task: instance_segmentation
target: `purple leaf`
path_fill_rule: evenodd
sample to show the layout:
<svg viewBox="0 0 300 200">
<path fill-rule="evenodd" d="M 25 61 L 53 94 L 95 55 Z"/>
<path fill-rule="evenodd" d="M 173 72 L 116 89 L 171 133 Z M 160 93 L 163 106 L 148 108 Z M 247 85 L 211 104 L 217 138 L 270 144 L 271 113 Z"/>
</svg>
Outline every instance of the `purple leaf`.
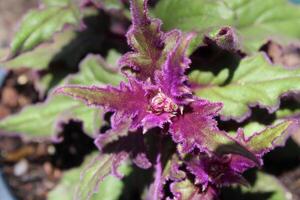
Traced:
<svg viewBox="0 0 300 200">
<path fill-rule="evenodd" d="M 179 147 L 180 152 L 184 153 L 188 153 L 192 151 L 196 147 L 202 152 L 210 154 L 219 154 L 219 155 L 231 153 L 242 155 L 252 160 L 257 163 L 258 161 L 254 154 L 240 144 L 232 138 L 225 132 L 218 129 L 216 120 L 214 118 L 222 107 L 222 103 L 211 103 L 207 101 L 203 100 L 197 100 L 191 103 L 189 108 L 181 115 L 178 116 L 172 120 L 172 124 L 170 126 L 170 131 L 175 142 L 180 144 Z"/>
<path fill-rule="evenodd" d="M 163 168 L 161 161 L 161 157 L 159 153 L 157 156 L 155 167 L 155 172 L 154 181 L 151 185 L 146 197 L 145 200 L 158 200 L 162 199 L 163 193 L 162 195 L 164 179 L 163 176 L 163 171 L 162 166 Z"/>
<path fill-rule="evenodd" d="M 217 122 L 213 118 L 222 107 L 222 104 L 210 103 L 207 101 L 198 100 L 190 104 L 190 109 L 184 112 L 183 115 L 180 115 L 173 119 L 173 122 L 170 127 L 170 131 L 175 142 L 180 143 L 182 148 L 182 152 L 187 153 L 192 151 L 196 146 L 203 152 L 207 152 L 209 148 L 209 150 L 214 150 L 209 147 L 204 147 L 206 146 L 202 144 L 207 144 L 211 147 L 211 144 L 207 143 L 207 140 L 211 140 L 212 138 L 211 136 L 222 133 L 217 128 Z"/>
<path fill-rule="evenodd" d="M 204 191 L 209 185 L 216 186 L 228 186 L 235 183 L 246 185 L 248 184 L 246 180 L 242 177 L 240 173 L 233 168 L 231 168 L 231 163 L 232 157 L 237 155 L 227 155 L 220 157 L 210 157 L 205 154 L 198 155 L 200 156 L 194 155 L 190 161 L 186 162 L 187 168 L 191 173 L 195 175 L 195 183 L 201 185 Z"/>
<path fill-rule="evenodd" d="M 197 158 L 197 155 L 192 154 L 189 160 L 186 161 L 187 168 L 191 173 L 195 175 L 195 179 L 196 183 L 201 185 L 204 189 L 210 185 L 217 186 L 226 186 L 235 183 L 247 185 L 247 182 L 241 175 L 244 171 L 253 167 L 257 164 L 256 163 L 240 155 L 229 154 L 218 157 L 214 156 L 210 157 L 205 154 L 200 154 Z M 261 166 L 263 162 L 261 157 L 269 151 L 279 145 L 283 145 L 285 142 L 289 134 L 295 127 L 294 121 L 287 121 L 267 129 L 248 138 L 245 138 L 245 136 L 241 129 L 238 132 L 237 138 L 241 143 L 246 148 L 256 156 L 258 161 Z"/>
<path fill-rule="evenodd" d="M 185 70 L 189 68 L 190 60 L 185 54 L 188 46 L 190 42 L 194 36 L 194 34 L 188 34 L 185 36 L 181 36 L 179 37 L 175 47 L 168 55 L 166 62 L 164 63 L 162 71 L 156 74 L 157 83 L 165 94 L 173 98 L 175 101 L 178 100 L 178 97 L 191 96 L 191 90 L 186 84 L 187 80 L 187 76 L 184 74 Z M 178 104 L 183 102 L 177 102 Z"/>
<path fill-rule="evenodd" d="M 175 45 L 180 33 L 179 31 L 172 31 L 168 33 L 163 33 L 161 30 L 161 21 L 157 19 L 152 19 L 148 17 L 147 1 L 137 0 L 132 0 L 131 2 L 132 26 L 127 34 L 128 43 L 134 51 L 126 54 L 121 58 L 119 62 L 121 67 L 130 66 L 136 73 L 136 77 L 141 80 L 146 80 L 149 78 L 154 81 L 154 74 L 156 70 L 161 70 L 161 66 L 165 61 L 168 53 Z"/>
<path fill-rule="evenodd" d="M 172 158 L 168 161 L 170 162 L 169 167 L 166 167 L 164 171 L 164 172 L 166 179 L 171 180 L 175 182 L 177 182 L 181 181 L 186 178 L 186 173 L 180 169 L 182 162 L 176 154 L 174 154 Z"/>
<path fill-rule="evenodd" d="M 108 145 L 110 144 L 118 141 L 120 137 L 126 137 L 128 134 L 128 130 L 130 125 L 129 121 L 128 123 L 123 123 L 121 124 L 115 129 L 110 130 L 105 133 L 100 135 L 96 138 L 95 143 L 99 150 L 100 150 L 101 154 L 105 154 L 108 152 L 105 152 L 104 148 Z M 117 171 L 118 166 L 129 157 L 129 153 L 126 151 L 117 151 L 117 150 L 114 152 L 109 152 L 109 154 L 114 153 L 115 156 L 112 159 L 112 164 L 111 173 L 116 176 L 116 177 L 121 178 L 124 176 Z"/>
<path fill-rule="evenodd" d="M 231 155 L 230 162 L 229 164 L 231 169 L 236 172 L 241 173 L 242 173 L 247 170 L 256 166 L 257 164 L 250 160 L 242 156 L 238 155 Z M 259 158 L 258 159 L 259 161 Z"/>
<path fill-rule="evenodd" d="M 104 107 L 108 111 L 115 111 L 112 122 L 114 127 L 123 122 L 129 119 L 133 119 L 130 128 L 130 129 L 134 130 L 143 125 L 147 127 L 162 125 L 165 119 L 165 115 L 160 118 L 156 118 L 148 112 L 149 104 L 149 99 L 151 96 L 151 90 L 146 90 L 145 85 L 134 79 L 129 79 L 129 84 L 121 83 L 119 88 L 108 86 L 105 88 L 94 86 L 87 87 L 83 86 L 64 86 L 56 89 L 55 93 L 65 94 L 74 98 L 82 101 L 89 106 L 96 107 Z"/>
</svg>

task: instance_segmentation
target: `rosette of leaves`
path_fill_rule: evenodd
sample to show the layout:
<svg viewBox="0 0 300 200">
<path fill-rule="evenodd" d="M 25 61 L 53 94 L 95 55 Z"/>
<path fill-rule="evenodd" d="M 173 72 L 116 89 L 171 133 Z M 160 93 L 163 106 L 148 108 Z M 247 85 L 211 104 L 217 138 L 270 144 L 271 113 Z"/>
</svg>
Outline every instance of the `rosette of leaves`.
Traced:
<svg viewBox="0 0 300 200">
<path fill-rule="evenodd" d="M 248 137 L 241 128 L 233 135 L 219 129 L 216 117 L 237 119 L 241 121 L 251 105 L 256 104 L 266 107 L 271 111 L 275 111 L 278 100 L 281 95 L 300 90 L 297 85 L 300 81 L 298 71 L 291 72 L 280 67 L 270 66 L 260 55 L 245 59 L 240 63 L 241 67 L 235 69 L 233 77 L 226 81 L 228 85 L 211 86 L 207 84 L 203 87 L 200 79 L 195 86 L 186 74 L 191 62 L 186 52 L 194 35 L 193 33 L 183 33 L 179 30 L 172 30 L 164 33 L 161 29 L 162 21 L 148 17 L 147 1 L 137 0 L 131 0 L 130 4 L 132 19 L 132 25 L 127 34 L 128 43 L 133 50 L 120 57 L 119 63 L 128 82 L 121 82 L 118 87 L 109 85 L 105 86 L 66 85 L 56 89 L 54 94 L 61 94 L 73 97 L 91 107 L 113 113 L 111 120 L 111 128 L 103 134 L 98 135 L 95 142 L 100 151 L 99 155 L 90 166 L 95 172 L 82 177 L 84 181 L 79 187 L 76 194 L 76 199 L 87 199 L 91 197 L 101 181 L 110 174 L 122 179 L 123 175 L 118 169 L 123 162 L 131 161 L 134 166 L 153 172 L 152 177 L 141 194 L 144 199 L 154 200 L 161 199 L 179 199 L 183 200 L 200 199 L 217 199 L 220 187 L 236 184 L 247 185 L 247 181 L 243 178 L 242 173 L 250 168 L 263 165 L 263 155 L 278 146 L 283 145 L 297 122 L 293 119 L 282 121 L 259 132 L 252 132 Z M 215 77 L 208 78 L 212 74 L 205 74 L 206 83 L 214 82 Z M 221 45 L 223 36 L 227 39 L 226 34 L 220 33 Z M 229 39 L 229 44 L 237 41 Z"/>
</svg>

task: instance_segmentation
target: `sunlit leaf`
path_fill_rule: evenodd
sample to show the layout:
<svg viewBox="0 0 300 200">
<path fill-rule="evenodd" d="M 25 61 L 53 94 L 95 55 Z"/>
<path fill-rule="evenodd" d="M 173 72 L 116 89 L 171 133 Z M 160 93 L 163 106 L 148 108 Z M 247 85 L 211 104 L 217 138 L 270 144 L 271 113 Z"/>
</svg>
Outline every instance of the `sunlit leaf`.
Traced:
<svg viewBox="0 0 300 200">
<path fill-rule="evenodd" d="M 75 6 L 70 1 L 67 5 L 63 5 L 59 3 L 56 3 L 53 5 L 36 10 L 30 11 L 24 18 L 11 44 L 11 53 L 10 57 L 14 57 L 19 54 L 26 51 L 31 50 L 38 45 L 43 42 L 51 39 L 54 33 L 63 29 L 65 25 L 70 24 L 75 25 L 79 23 L 79 18 L 80 14 Z"/>
<path fill-rule="evenodd" d="M 71 42 L 75 37 L 76 36 L 75 32 L 71 30 L 68 30 L 61 33 L 56 34 L 53 38 L 53 42 L 51 43 L 42 44 L 33 50 L 28 52 L 26 52 L 14 58 L 3 63 L 2 63 L 1 67 L 4 67 L 10 69 L 20 68 L 24 67 L 29 68 L 40 70 L 41 69 L 45 69 L 49 67 L 51 61 L 56 61 L 54 60 L 58 58 L 55 56 L 59 56 L 64 46 Z"/>
<path fill-rule="evenodd" d="M 235 27 L 238 31 L 243 41 L 245 48 L 249 50 L 256 50 L 270 38 L 290 41 L 300 37 L 300 6 L 290 4 L 287 0 L 266 0 L 262 1 L 258 0 L 217 0 L 213 1 L 209 0 L 187 0 L 183 1 L 179 0 L 161 0 L 157 5 L 153 13 L 164 22 L 164 28 L 168 30 L 174 28 L 178 28 L 187 31 L 191 31 L 208 32 L 218 27 L 229 25 Z"/>
<path fill-rule="evenodd" d="M 223 86 L 213 85 L 206 87 L 200 87 L 195 90 L 196 93 L 199 97 L 207 99 L 214 102 L 221 102 L 225 105 L 220 113 L 226 118 L 233 118 L 239 120 L 243 120 L 250 111 L 249 106 L 253 106 L 258 105 L 262 107 L 267 108 L 270 112 L 274 112 L 279 107 L 279 98 L 283 95 L 292 92 L 296 92 L 300 90 L 300 69 L 288 70 L 280 66 L 273 65 L 268 62 L 263 55 L 256 55 L 254 56 L 243 59 L 234 73 L 232 78 L 228 81 L 229 83 Z"/>
<path fill-rule="evenodd" d="M 101 115 L 102 111 L 100 110 L 89 108 L 83 104 L 67 97 L 57 96 L 49 98 L 46 102 L 28 106 L 21 111 L 21 112 L 4 119 L 0 121 L 0 130 L 7 132 L 11 132 L 24 133 L 28 136 L 50 136 L 55 133 L 56 123 L 60 120 L 71 118 L 79 119 L 84 122 L 84 129 L 86 133 L 93 134 L 98 131 L 102 121 Z M 68 77 L 65 82 L 81 84 L 91 83 L 101 85 L 108 83 L 117 84 L 122 80 L 121 76 L 115 73 L 107 71 L 102 68 L 101 63 L 97 63 L 97 56 L 90 55 L 81 64 L 81 70 L 78 74 Z"/>
</svg>

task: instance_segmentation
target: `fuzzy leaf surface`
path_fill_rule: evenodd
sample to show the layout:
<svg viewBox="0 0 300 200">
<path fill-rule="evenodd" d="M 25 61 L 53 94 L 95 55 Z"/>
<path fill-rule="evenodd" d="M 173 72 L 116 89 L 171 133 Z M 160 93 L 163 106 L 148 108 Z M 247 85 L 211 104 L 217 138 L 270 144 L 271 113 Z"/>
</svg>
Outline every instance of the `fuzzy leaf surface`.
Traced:
<svg viewBox="0 0 300 200">
<path fill-rule="evenodd" d="M 172 137 L 174 141 L 180 144 L 179 150 L 185 153 L 191 152 L 196 146 L 201 152 L 204 152 L 210 154 L 214 153 L 219 155 L 231 153 L 241 155 L 250 159 L 257 163 L 257 159 L 254 154 L 247 149 L 232 138 L 224 131 L 219 130 L 217 126 L 217 122 L 213 118 L 221 108 L 221 104 L 217 104 L 209 103 L 205 101 L 200 101 L 191 104 L 191 113 L 185 113 L 181 116 L 175 118 L 170 126 L 170 130 Z"/>
<path fill-rule="evenodd" d="M 296 92 L 300 90 L 300 69 L 288 70 L 280 66 L 270 64 L 262 54 L 253 56 L 243 59 L 234 73 L 228 84 L 224 86 L 219 86 L 215 85 L 199 88 L 195 91 L 197 96 L 207 99 L 213 102 L 222 102 L 224 106 L 220 114 L 225 118 L 233 118 L 242 121 L 250 111 L 249 106 L 253 106 L 258 105 L 269 110 L 269 112 L 273 112 L 279 107 L 279 98 L 283 95 L 293 92 Z"/>
<path fill-rule="evenodd" d="M 150 77 L 153 81 L 155 71 L 160 70 L 162 65 L 166 59 L 168 53 L 174 46 L 179 35 L 179 31 L 173 31 L 168 33 L 164 33 L 160 30 L 161 26 L 161 21 L 157 19 L 152 19 L 148 17 L 147 3 L 148 1 L 137 0 L 133 0 L 131 4 L 132 23 L 133 23 L 130 29 L 127 34 L 128 45 L 129 44 L 133 50 L 133 51 L 126 54 L 122 57 L 120 61 L 120 65 L 124 67 L 131 67 L 137 74 L 137 78 L 142 80 L 146 80 Z"/>
<path fill-rule="evenodd" d="M 165 63 L 164 63 L 161 74 L 157 73 L 157 81 L 161 88 L 164 93 L 171 97 L 180 97 L 191 94 L 190 88 L 189 88 L 184 84 L 187 80 L 187 76 L 185 76 L 185 71 L 189 68 L 190 60 L 186 55 L 186 51 L 193 37 L 193 34 L 186 34 L 188 35 L 181 36 L 173 50 L 169 53 Z"/>
<path fill-rule="evenodd" d="M 117 111 L 114 115 L 113 122 L 112 126 L 119 125 L 123 121 L 129 118 L 134 118 L 131 128 L 133 129 L 137 128 L 142 124 L 142 120 L 148 115 L 148 103 L 147 92 L 144 88 L 143 84 L 131 78 L 128 85 L 123 82 L 122 81 L 119 87 L 105 86 L 107 87 L 91 86 L 84 86 L 72 85 L 59 87 L 55 91 L 56 94 L 61 94 L 66 95 L 79 100 L 83 102 L 89 106 L 98 108 L 103 107 L 108 111 Z"/>
<path fill-rule="evenodd" d="M 278 124 L 272 127 L 268 127 L 262 131 L 261 132 L 252 134 L 252 136 L 248 137 L 244 137 L 244 133 L 240 132 L 239 133 L 238 137 L 249 150 L 254 153 L 258 155 L 262 155 L 268 152 L 278 146 L 283 146 L 285 143 L 288 137 L 290 132 L 288 131 L 289 127 L 291 131 L 295 122 L 293 121 L 287 121 Z"/>
<path fill-rule="evenodd" d="M 55 188 L 55 189 L 50 192 L 48 198 L 51 200 L 61 199 L 68 200 L 74 200 L 74 194 L 80 182 L 80 176 L 83 171 L 87 168 L 91 160 L 95 158 L 96 154 L 91 155 L 93 156 L 88 157 L 84 163 L 79 167 L 68 171 L 64 173 L 63 177 L 59 184 Z M 124 183 L 117 178 L 112 176 L 108 176 L 99 185 L 98 192 L 93 195 L 90 200 L 117 200 L 120 196 L 124 187 Z M 131 169 L 126 163 L 120 167 L 120 171 L 125 175 L 127 175 L 130 173 Z M 95 172 L 92 170 L 88 172 L 91 173 Z"/>
<path fill-rule="evenodd" d="M 97 199 L 116 199 L 120 196 L 122 191 L 120 191 L 124 185 L 120 180 L 116 179 L 116 177 L 110 177 L 111 172 L 113 163 L 114 155 L 110 154 L 103 154 L 93 158 L 85 167 L 82 172 L 80 177 L 80 181 L 76 190 L 75 197 L 76 200 Z M 123 168 L 122 172 L 129 174 L 130 169 Z M 117 184 L 118 188 L 112 188 L 112 185 L 107 185 L 110 183 Z M 106 197 L 109 195 L 111 197 Z M 111 180 L 109 179 L 114 178 Z"/>
</svg>

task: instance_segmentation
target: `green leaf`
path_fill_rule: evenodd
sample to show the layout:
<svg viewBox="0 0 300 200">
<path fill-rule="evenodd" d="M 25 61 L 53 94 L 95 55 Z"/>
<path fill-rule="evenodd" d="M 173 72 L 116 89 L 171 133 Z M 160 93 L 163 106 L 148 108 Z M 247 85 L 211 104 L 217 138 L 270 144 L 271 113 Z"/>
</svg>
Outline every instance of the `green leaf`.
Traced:
<svg viewBox="0 0 300 200">
<path fill-rule="evenodd" d="M 181 195 L 181 199 L 183 200 L 196 199 L 198 195 L 198 198 L 200 198 L 200 195 L 196 194 L 198 193 L 198 189 L 187 179 L 184 181 L 182 181 L 175 184 L 173 188 L 175 191 L 180 193 Z"/>
<path fill-rule="evenodd" d="M 258 133 L 252 133 L 253 136 L 243 144 L 252 152 L 259 154 L 266 151 L 268 152 L 269 150 L 273 149 L 278 146 L 283 146 L 288 138 L 289 134 L 288 128 L 292 126 L 294 122 L 292 121 L 288 121 L 277 124 L 271 127 L 268 127 L 262 131 Z M 257 128 L 257 124 L 255 128 L 256 130 Z"/>
<path fill-rule="evenodd" d="M 172 193 L 179 197 L 175 198 L 177 199 L 184 200 L 201 200 L 199 199 L 205 200 L 209 200 L 216 199 L 214 189 L 213 189 L 209 187 L 205 189 L 207 190 L 201 191 L 199 187 L 192 183 L 189 179 L 185 179 L 185 180 L 179 182 L 175 182 L 171 185 L 171 189 Z"/>
<path fill-rule="evenodd" d="M 163 33 L 160 29 L 161 29 L 161 24 L 159 20 L 150 18 L 148 15 L 148 7 L 144 4 L 148 1 L 138 0 L 132 0 L 130 4 L 132 20 L 132 25 L 126 36 L 128 41 L 128 43 L 133 51 L 129 52 L 122 56 L 119 63 L 121 67 L 129 67 L 136 72 L 136 78 L 144 81 L 148 79 L 153 80 L 154 76 L 156 70 L 160 70 L 164 62 L 166 61 L 168 53 L 175 47 L 180 37 L 182 37 L 179 31 L 173 31 L 168 34 Z"/>
<path fill-rule="evenodd" d="M 279 118 L 284 118 L 294 116 L 299 116 L 300 112 L 300 108 L 295 109 L 291 109 L 286 108 L 282 109 L 281 109 L 276 112 L 276 117 Z"/>
<path fill-rule="evenodd" d="M 124 6 L 121 1 L 117 0 L 92 0 L 92 2 L 94 2 L 96 4 L 103 5 L 104 8 L 108 10 L 112 9 L 119 10 L 123 9 L 124 7 Z"/>
<path fill-rule="evenodd" d="M 49 99 L 44 103 L 34 105 L 26 107 L 19 113 L 8 117 L 0 121 L 0 131 L 19 133 L 25 134 L 25 135 L 30 137 L 49 136 L 53 135 L 55 132 L 57 121 L 71 118 L 75 118 L 84 121 L 84 127 L 86 132 L 90 134 L 95 132 L 94 123 L 100 121 L 100 116 L 99 111 L 88 108 L 84 105 L 77 101 L 73 101 L 72 99 L 65 97 L 60 96 Z M 96 122 L 95 117 L 97 120 Z"/>
<path fill-rule="evenodd" d="M 273 176 L 262 172 L 258 172 L 256 178 L 256 180 L 253 186 L 249 187 L 242 187 L 242 192 L 245 193 L 249 193 L 253 194 L 258 193 L 264 194 L 265 193 L 269 193 L 271 194 L 269 198 L 266 200 L 287 200 L 291 199 L 291 195 L 283 186 L 276 177 Z"/>
<path fill-rule="evenodd" d="M 53 42 L 49 44 L 43 44 L 39 46 L 33 50 L 28 52 L 26 52 L 14 58 L 3 63 L 2 63 L 1 67 L 4 67 L 10 69 L 23 68 L 23 67 L 35 69 L 39 70 L 48 68 L 49 65 L 52 60 L 60 53 L 64 46 L 68 44 L 74 39 L 76 35 L 74 31 L 70 30 L 61 33 L 57 33 L 53 38 Z"/>
<path fill-rule="evenodd" d="M 59 5 L 55 6 L 51 6 L 37 10 L 30 11 L 24 18 L 12 42 L 11 47 L 11 53 L 10 57 L 14 57 L 21 53 L 32 49 L 41 43 L 50 39 L 51 39 L 54 33 L 63 29 L 66 24 L 79 24 L 79 18 L 78 20 L 80 14 L 75 6 L 71 4 L 64 6 Z"/>
<path fill-rule="evenodd" d="M 88 158 L 80 168 L 73 169 L 69 171 L 65 172 L 62 179 L 55 189 L 51 191 L 48 195 L 48 200 L 74 200 L 74 195 L 79 184 L 83 186 L 86 182 L 87 178 L 80 180 L 80 175 L 88 166 L 92 159 L 95 159 L 96 155 L 92 155 L 92 156 Z M 118 200 L 121 195 L 122 191 L 124 187 L 124 183 L 120 180 L 112 176 L 108 176 L 100 184 L 98 189 L 98 193 L 96 193 L 92 196 L 91 200 Z M 127 175 L 131 172 L 131 168 L 128 164 L 124 164 L 119 169 L 122 174 Z M 89 178 L 93 178 L 98 168 L 103 165 L 95 165 L 95 168 L 88 169 Z M 94 178 L 99 178 L 98 176 Z"/>
<path fill-rule="evenodd" d="M 243 59 L 234 73 L 232 78 L 227 85 L 223 86 L 214 85 L 207 87 L 203 87 L 196 89 L 196 93 L 199 97 L 207 99 L 214 102 L 221 102 L 225 105 L 220 113 L 227 118 L 231 118 L 241 120 L 250 111 L 249 106 L 257 105 L 258 104 L 262 107 L 267 108 L 274 113 L 279 104 L 279 97 L 290 92 L 295 92 L 300 90 L 300 69 L 288 70 L 280 66 L 276 66 L 269 63 L 262 54 L 253 56 Z"/>
<path fill-rule="evenodd" d="M 121 1 L 117 0 L 103 0 L 103 2 L 105 6 L 106 9 L 113 9 L 120 10 L 124 8 L 123 3 L 122 5 Z"/>
<path fill-rule="evenodd" d="M 162 19 L 164 28 L 168 30 L 175 28 L 181 29 L 185 31 L 192 31 L 207 32 L 221 26 L 232 26 L 237 29 L 243 40 L 243 45 L 250 50 L 256 50 L 270 38 L 290 41 L 300 37 L 300 7 L 295 5 L 290 4 L 287 0 L 266 0 L 262 1 L 258 0 L 217 0 L 213 1 L 209 0 L 187 0 L 183 1 L 179 0 L 160 0 L 154 11 L 155 16 Z"/>
<path fill-rule="evenodd" d="M 64 96 L 54 96 L 47 100 L 46 102 L 29 106 L 24 109 L 19 113 L 11 116 L 0 121 L 0 130 L 7 132 L 12 132 L 23 133 L 29 136 L 37 137 L 38 136 L 49 136 L 55 133 L 56 124 L 58 120 L 73 118 L 82 120 L 84 123 L 84 129 L 86 133 L 93 134 L 98 131 L 101 124 L 101 109 L 92 109 L 88 107 L 80 102 Z M 78 74 L 68 77 L 64 84 L 93 84 L 102 85 L 107 83 L 110 84 L 118 84 L 122 79 L 121 75 L 111 72 L 105 71 L 97 61 L 98 56 L 89 55 L 81 64 L 80 71 Z"/>
<path fill-rule="evenodd" d="M 227 69 L 222 69 L 224 70 L 220 71 L 218 75 L 216 77 L 212 72 L 208 72 L 198 71 L 196 70 L 191 72 L 189 75 L 189 81 L 193 83 L 195 83 L 201 86 L 214 85 L 222 85 L 226 81 L 229 76 L 229 70 Z"/>
<path fill-rule="evenodd" d="M 115 50 L 113 49 L 109 51 L 107 56 L 106 59 L 107 65 L 108 63 L 111 67 L 112 68 L 113 68 L 117 69 L 118 67 L 118 61 L 121 57 L 121 54 Z"/>
<path fill-rule="evenodd" d="M 41 0 L 44 5 L 49 6 L 67 6 L 70 2 L 72 0 Z"/>
<path fill-rule="evenodd" d="M 84 169 L 82 177 L 79 184 L 75 196 L 76 194 L 76 199 L 84 200 L 85 199 L 89 199 L 94 193 L 96 189 L 97 191 L 97 186 L 111 173 L 112 161 L 112 155 L 107 154 L 103 154 L 94 158 L 86 169 Z"/>
<path fill-rule="evenodd" d="M 157 4 L 153 13 L 156 17 L 160 18 L 163 22 L 163 28 L 169 30 L 175 28 L 179 28 L 185 31 L 195 30 L 199 31 L 203 31 L 208 28 L 218 25 L 225 25 L 226 18 L 229 24 L 232 16 L 232 12 L 228 9 L 223 1 L 199 0 L 188 0 L 184 1 L 178 0 L 161 0 Z"/>
<path fill-rule="evenodd" d="M 107 84 L 118 85 L 122 80 L 123 82 L 124 78 L 116 73 L 112 72 L 117 69 L 112 66 L 108 63 L 109 62 L 111 63 L 116 62 L 117 59 L 120 58 L 120 54 L 117 53 L 113 51 L 110 51 L 107 60 L 109 61 L 107 63 L 102 57 L 95 55 L 89 55 L 81 62 L 80 67 L 81 65 L 80 75 L 72 77 L 68 84 L 88 85 L 103 84 Z"/>
<path fill-rule="evenodd" d="M 255 133 L 257 133 L 263 131 L 266 127 L 266 125 L 264 125 L 258 122 L 251 122 L 242 127 L 240 128 L 243 128 L 244 135 L 247 137 L 249 137 L 253 135 Z M 237 131 L 236 130 L 228 132 L 232 135 L 235 135 Z"/>
</svg>

